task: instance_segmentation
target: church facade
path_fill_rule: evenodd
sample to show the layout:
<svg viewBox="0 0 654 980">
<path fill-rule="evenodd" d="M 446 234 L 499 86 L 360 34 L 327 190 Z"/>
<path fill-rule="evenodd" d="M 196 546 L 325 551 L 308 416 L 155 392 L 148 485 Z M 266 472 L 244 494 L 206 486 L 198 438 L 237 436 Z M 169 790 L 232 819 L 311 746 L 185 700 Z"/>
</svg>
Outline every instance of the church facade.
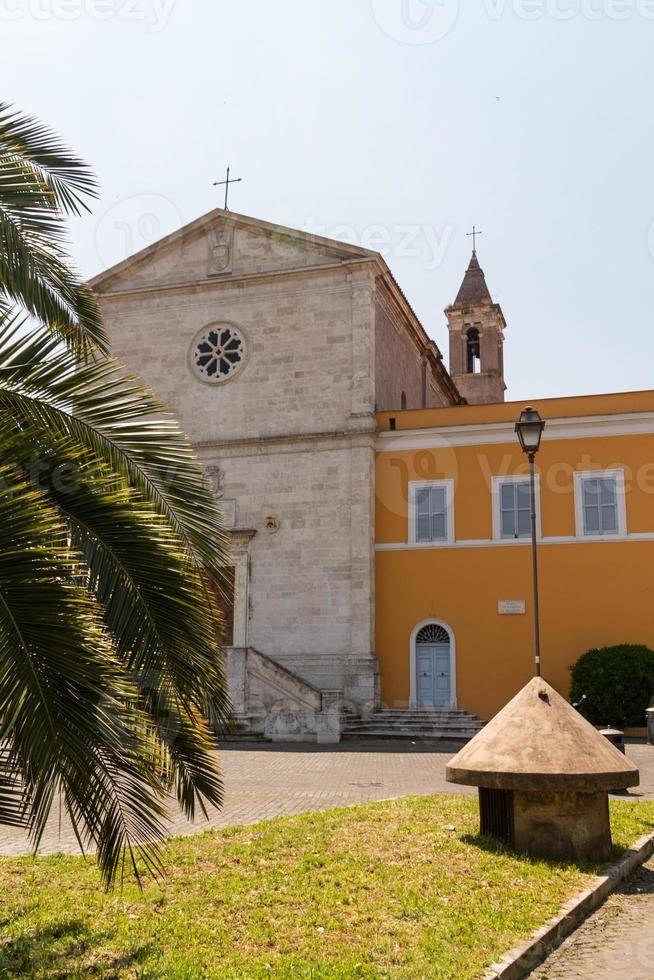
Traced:
<svg viewBox="0 0 654 980">
<path fill-rule="evenodd" d="M 338 738 L 343 710 L 362 711 L 378 703 L 380 686 L 374 635 L 374 499 L 377 410 L 458 405 L 463 399 L 444 366 L 438 348 L 428 337 L 382 258 L 375 253 L 218 209 L 96 277 L 91 283 L 101 305 L 115 356 L 142 377 L 171 409 L 194 444 L 221 501 L 231 535 L 234 594 L 228 600 L 227 672 L 235 713 L 244 729 L 277 737 Z"/>
<path fill-rule="evenodd" d="M 226 619 L 225 661 L 232 702 L 239 730 L 278 739 L 338 740 L 343 729 L 374 731 L 379 719 L 428 709 L 467 731 L 496 712 L 531 676 L 530 542 L 525 521 L 525 471 L 512 428 L 522 406 L 504 402 L 504 315 L 491 295 L 474 251 L 455 302 L 446 309 L 450 341 L 449 372 L 380 254 L 217 209 L 93 279 L 115 354 L 154 389 L 188 432 L 221 503 L 231 541 L 231 581 L 223 600 Z M 541 549 L 545 580 L 543 618 L 545 676 L 567 695 L 569 666 L 591 645 L 612 642 L 654 642 L 644 597 L 654 551 L 654 520 L 649 519 L 649 497 L 629 475 L 642 474 L 654 425 L 654 394 L 546 400 L 537 404 L 547 423 L 539 484 Z M 630 585 L 616 613 L 615 586 L 621 581 Z M 593 492 L 605 494 L 609 503 L 594 510 Z"/>
</svg>

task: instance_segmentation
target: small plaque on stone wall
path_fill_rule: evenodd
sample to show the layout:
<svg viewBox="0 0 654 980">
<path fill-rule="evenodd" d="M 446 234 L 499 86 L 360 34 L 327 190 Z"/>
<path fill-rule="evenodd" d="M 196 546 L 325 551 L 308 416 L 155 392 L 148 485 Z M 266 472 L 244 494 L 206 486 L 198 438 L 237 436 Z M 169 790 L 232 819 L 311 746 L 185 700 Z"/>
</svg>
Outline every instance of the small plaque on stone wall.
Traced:
<svg viewBox="0 0 654 980">
<path fill-rule="evenodd" d="M 525 600 L 498 600 L 498 614 L 503 615 L 524 615 L 526 611 L 526 604 Z"/>
</svg>

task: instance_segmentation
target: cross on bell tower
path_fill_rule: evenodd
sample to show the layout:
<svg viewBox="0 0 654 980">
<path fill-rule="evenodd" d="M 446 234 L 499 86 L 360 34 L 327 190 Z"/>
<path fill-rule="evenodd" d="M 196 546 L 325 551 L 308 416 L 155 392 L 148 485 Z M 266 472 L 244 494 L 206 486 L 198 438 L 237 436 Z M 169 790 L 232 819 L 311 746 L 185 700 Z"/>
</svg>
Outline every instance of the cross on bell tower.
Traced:
<svg viewBox="0 0 654 980">
<path fill-rule="evenodd" d="M 467 237 L 472 237 L 473 241 L 473 254 L 476 254 L 476 237 L 484 233 L 481 231 L 476 229 L 476 227 L 473 223 L 473 227 L 471 232 L 467 233 Z"/>
<path fill-rule="evenodd" d="M 450 373 L 461 394 L 471 404 L 495 403 L 504 401 L 506 386 L 504 379 L 503 352 L 505 321 L 501 306 L 493 301 L 477 257 L 476 238 L 483 233 L 473 225 L 473 230 L 467 235 L 473 239 L 472 256 L 454 303 L 445 310 L 450 338 Z"/>
</svg>

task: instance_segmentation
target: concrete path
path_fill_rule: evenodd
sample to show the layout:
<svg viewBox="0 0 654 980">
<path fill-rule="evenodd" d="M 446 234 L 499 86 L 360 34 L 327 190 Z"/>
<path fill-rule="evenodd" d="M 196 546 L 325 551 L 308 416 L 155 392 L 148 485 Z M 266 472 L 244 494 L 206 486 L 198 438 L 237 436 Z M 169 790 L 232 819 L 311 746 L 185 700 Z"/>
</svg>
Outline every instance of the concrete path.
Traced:
<svg viewBox="0 0 654 980">
<path fill-rule="evenodd" d="M 188 835 L 209 829 L 256 822 L 263 819 L 405 795 L 462 792 L 475 793 L 476 789 L 445 783 L 445 767 L 455 748 L 444 744 L 404 743 L 397 740 L 367 743 L 345 742 L 335 746 L 229 743 L 220 752 L 226 790 L 225 803 L 221 810 L 211 810 L 208 819 L 189 824 L 173 807 L 169 829 L 171 835 Z M 41 853 L 78 853 L 78 847 L 67 820 L 55 808 L 40 848 Z M 641 785 L 637 793 L 654 800 L 654 746 L 630 745 L 627 753 L 641 769 Z M 0 827 L 0 854 L 31 854 L 29 842 L 21 831 Z"/>
<path fill-rule="evenodd" d="M 551 980 L 650 980 L 654 975 L 654 860 L 635 872 L 608 900 L 605 904 L 565 941 L 530 977 Z"/>
</svg>

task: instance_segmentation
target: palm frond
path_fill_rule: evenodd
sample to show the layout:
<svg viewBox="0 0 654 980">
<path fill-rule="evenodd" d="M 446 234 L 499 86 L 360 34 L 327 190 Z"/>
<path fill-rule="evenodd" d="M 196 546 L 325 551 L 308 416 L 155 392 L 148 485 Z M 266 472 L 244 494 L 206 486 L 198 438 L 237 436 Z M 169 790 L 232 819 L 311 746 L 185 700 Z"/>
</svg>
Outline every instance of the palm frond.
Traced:
<svg viewBox="0 0 654 980">
<path fill-rule="evenodd" d="M 21 113 L 8 103 L 0 103 L 0 156 L 19 158 L 29 166 L 48 190 L 57 209 L 64 213 L 78 215 L 89 208 L 85 198 L 97 196 L 97 183 L 89 167 L 70 152 L 55 134 L 39 121 Z"/>
<path fill-rule="evenodd" d="M 180 522 L 169 518 L 180 511 L 179 496 L 163 507 L 149 480 L 130 481 L 135 467 L 125 464 L 125 451 L 115 454 L 105 432 L 100 440 L 90 436 L 86 426 L 73 424 L 80 407 L 79 373 L 86 378 L 82 390 L 97 401 L 95 412 L 113 420 L 113 425 L 134 425 L 139 412 L 159 410 L 158 402 L 148 406 L 136 397 L 142 386 L 103 385 L 106 363 L 86 365 L 75 371 L 75 360 L 40 329 L 25 335 L 16 320 L 0 332 L 0 407 L 5 421 L 0 423 L 0 441 L 6 456 L 47 498 L 65 522 L 72 546 L 84 560 L 84 584 L 97 600 L 118 655 L 139 691 L 141 709 L 148 715 L 163 763 L 161 777 L 189 818 L 207 803 L 220 806 L 223 786 L 211 752 L 212 738 L 205 719 L 209 712 L 215 725 L 226 726 L 231 713 L 219 651 L 221 628 L 212 590 L 207 585 L 206 566 Z M 221 518 L 199 469 L 193 465 L 189 472 L 200 500 L 203 533 L 216 543 L 210 557 L 215 573 L 221 573 L 226 559 Z M 169 430 L 169 421 L 158 415 L 147 443 L 154 447 Z M 126 378 L 114 364 L 109 377 Z M 40 396 L 56 401 L 56 409 L 41 400 Z M 179 432 L 174 427 L 175 445 L 179 445 Z"/>
<path fill-rule="evenodd" d="M 89 571 L 88 587 L 101 604 L 105 622 L 115 639 L 118 655 L 136 681 L 145 708 L 165 751 L 171 781 L 181 807 L 192 818 L 196 802 L 219 805 L 223 794 L 217 769 L 208 754 L 213 744 L 203 716 L 210 709 L 213 719 L 224 727 L 230 715 L 225 679 L 218 653 L 221 637 L 220 624 L 201 570 L 191 562 L 182 542 L 154 510 L 131 498 L 113 477 L 106 477 L 87 463 L 72 485 L 57 486 L 57 480 L 50 480 L 47 493 L 67 520 L 73 545 L 84 558 Z"/>
<path fill-rule="evenodd" d="M 84 349 L 94 347 L 106 353 L 108 342 L 96 300 L 88 286 L 73 272 L 65 245 L 66 235 L 65 216 L 88 210 L 85 198 L 96 194 L 95 181 L 86 165 L 68 152 L 56 136 L 40 123 L 19 113 L 7 104 L 0 103 L 0 293 L 47 325 L 64 339 Z"/>
<path fill-rule="evenodd" d="M 24 335 L 15 321 L 0 333 L 0 408 L 18 423 L 65 436 L 103 460 L 147 501 L 179 535 L 192 557 L 219 581 L 223 580 L 227 546 L 227 538 L 220 511 L 189 443 L 176 422 L 147 387 L 132 377 L 115 361 L 107 358 L 80 365 L 72 351 L 61 349 L 47 330 L 39 327 Z"/>
<path fill-rule="evenodd" d="M 12 754 L 9 746 L 5 744 L 0 750 L 0 825 L 29 829 L 29 798 L 21 779 L 20 769 L 12 758 Z"/>
<path fill-rule="evenodd" d="M 107 350 L 108 344 L 96 302 L 89 288 L 71 273 L 68 265 L 53 251 L 44 246 L 35 235 L 24 230 L 2 209 L 2 200 L 0 196 L 0 288 L 6 297 L 49 326 L 59 338 L 82 348 L 91 345 L 103 351 Z"/>
<path fill-rule="evenodd" d="M 224 724 L 229 714 L 227 690 L 218 652 L 222 625 L 208 577 L 220 583 L 227 557 L 227 538 L 218 508 L 186 437 L 150 390 L 107 356 L 108 342 L 94 295 L 71 268 L 67 247 L 65 216 L 83 213 L 97 189 L 91 171 L 43 125 L 0 102 L 0 821 L 28 827 L 37 846 L 56 797 L 61 794 L 81 844 L 95 843 L 104 877 L 111 884 L 130 858 L 135 870 L 139 855 L 155 875 L 160 869 L 158 844 L 163 832 L 163 794 L 172 790 L 187 816 L 222 800 L 222 785 L 206 715 Z M 33 329 L 11 312 L 17 306 L 42 324 Z M 62 469 L 75 478 L 61 482 Z"/>
<path fill-rule="evenodd" d="M 138 694 L 121 669 L 92 598 L 75 582 L 83 571 L 74 555 L 66 547 L 67 530 L 42 494 L 27 485 L 11 466 L 1 465 L 0 470 L 0 740 L 6 751 L 3 773 L 14 772 L 14 789 L 20 788 L 28 805 L 27 821 L 37 846 L 57 791 L 61 790 L 80 840 L 96 842 L 99 862 L 110 883 L 121 868 L 125 852 L 143 857 L 153 871 L 159 867 L 157 844 L 163 834 L 162 786 L 145 763 L 149 750 L 144 717 L 134 706 Z"/>
</svg>

